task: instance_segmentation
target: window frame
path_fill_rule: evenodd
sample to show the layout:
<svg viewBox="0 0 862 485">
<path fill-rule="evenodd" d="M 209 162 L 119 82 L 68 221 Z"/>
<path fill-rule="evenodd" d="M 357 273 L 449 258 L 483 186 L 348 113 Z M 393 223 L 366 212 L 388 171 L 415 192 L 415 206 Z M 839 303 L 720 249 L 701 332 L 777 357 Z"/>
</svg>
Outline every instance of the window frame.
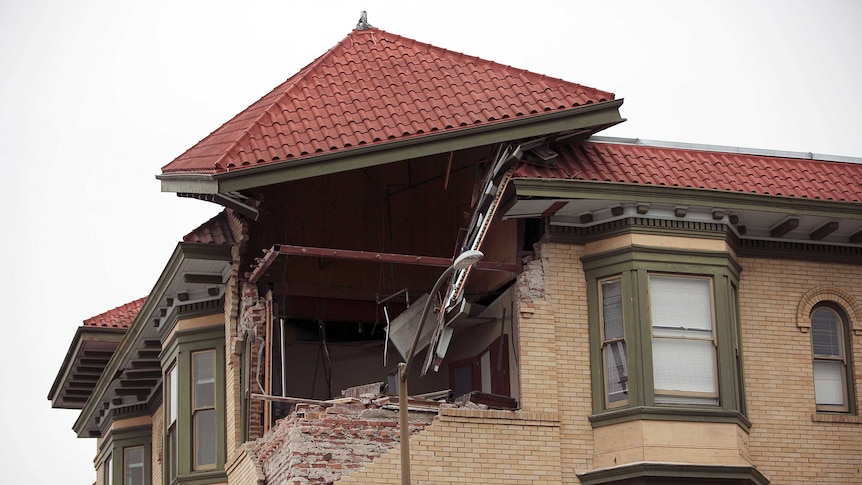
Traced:
<svg viewBox="0 0 862 485">
<path fill-rule="evenodd" d="M 211 462 L 203 463 L 199 463 L 199 452 L 198 433 L 199 419 L 208 411 L 212 411 L 211 415 L 213 434 L 215 434 L 216 422 L 216 395 L 215 376 L 216 366 L 215 349 L 198 350 L 191 353 L 191 367 L 190 371 L 192 375 L 191 380 L 191 424 L 192 430 L 191 434 L 192 466 L 192 471 L 207 470 L 214 470 L 217 464 L 217 460 L 214 455 Z M 198 406 L 198 379 L 199 377 L 196 356 L 211 354 L 212 376 L 212 389 L 211 404 Z M 214 435 L 211 439 L 215 439 Z M 213 451 L 213 455 L 217 454 Z"/>
<path fill-rule="evenodd" d="M 810 330 L 811 338 L 812 372 L 813 385 L 815 390 L 814 399 L 817 413 L 855 414 L 856 407 L 852 355 L 852 341 L 849 323 L 843 308 L 831 302 L 825 301 L 815 305 L 810 312 L 809 320 L 811 325 Z M 814 365 L 817 361 L 828 362 L 839 362 L 841 366 L 840 373 L 844 403 L 842 405 L 818 403 L 816 395 L 817 377 Z M 820 355 L 815 352 L 814 339 L 815 330 L 814 315 L 822 310 L 833 314 L 839 327 L 838 332 L 840 339 L 838 347 L 842 354 L 841 356 Z"/>
<path fill-rule="evenodd" d="M 697 420 L 713 422 L 736 422 L 745 429 L 750 429 L 750 423 L 745 416 L 745 407 L 742 360 L 738 355 L 741 351 L 737 297 L 741 268 L 730 252 L 671 249 L 641 246 L 628 246 L 600 253 L 587 255 L 581 258 L 587 282 L 593 414 L 590 418 L 594 427 L 637 419 Z M 716 362 L 717 404 L 713 405 L 656 402 L 654 383 L 651 318 L 649 295 L 649 274 L 709 278 L 711 282 L 713 333 Z M 605 367 L 602 351 L 603 342 L 599 282 L 618 275 L 622 278 L 624 334 L 628 366 L 628 404 L 611 407 L 607 401 Z"/>
<path fill-rule="evenodd" d="M 145 479 L 146 455 L 143 445 L 134 445 L 132 446 L 123 447 L 123 485 L 129 485 L 130 477 L 130 468 L 129 453 L 131 450 L 140 449 L 141 456 L 140 467 L 140 481 L 142 485 L 146 483 Z"/>
<path fill-rule="evenodd" d="M 600 304 L 598 306 L 601 340 L 602 366 L 605 406 L 607 409 L 628 406 L 629 402 L 628 378 L 629 372 L 628 355 L 626 345 L 626 332 L 625 325 L 626 315 L 625 308 L 623 304 L 623 293 L 622 289 L 623 283 L 622 275 L 615 275 L 608 277 L 597 280 L 598 297 Z M 607 338 L 606 334 L 607 328 L 605 317 L 605 297 L 604 284 L 618 280 L 620 284 L 620 295 L 621 317 L 623 322 L 621 336 L 617 337 Z M 624 399 L 613 401 L 611 399 L 611 393 L 608 388 L 610 376 L 607 363 L 607 352 L 613 344 L 621 343 L 622 351 L 622 365 L 624 365 L 625 373 L 624 380 L 620 379 L 620 383 L 623 388 Z"/>
<path fill-rule="evenodd" d="M 710 276 L 656 272 L 651 271 L 647 273 L 648 281 L 647 289 L 650 303 L 650 311 L 649 318 L 651 337 L 651 351 L 655 363 L 656 346 L 656 339 L 671 340 L 681 340 L 693 342 L 708 342 L 711 353 L 709 359 L 711 363 L 712 379 L 714 390 L 710 392 L 702 391 L 660 389 L 653 387 L 657 405 L 671 405 L 675 404 L 692 405 L 716 405 L 719 398 L 717 359 L 718 347 L 716 341 L 716 326 L 713 278 Z M 686 280 L 694 280 L 706 281 L 709 295 L 708 307 L 710 324 L 708 335 L 700 330 L 691 329 L 675 330 L 665 326 L 656 325 L 654 309 L 652 303 L 653 297 L 656 292 L 653 289 L 653 282 L 655 278 L 674 279 L 679 281 Z M 674 402 L 674 399 L 690 399 L 691 403 Z M 656 381 L 656 368 L 654 364 L 653 369 L 653 381 Z M 665 335 L 656 335 L 657 329 Z M 662 396 L 661 403 L 658 396 Z"/>
<path fill-rule="evenodd" d="M 162 368 L 166 379 L 164 388 L 165 416 L 162 434 L 166 444 L 163 448 L 163 484 L 170 485 L 185 483 L 205 484 L 210 483 L 221 483 L 226 481 L 225 467 L 226 457 L 226 410 L 225 387 L 226 377 L 224 327 L 223 323 L 204 325 L 196 322 L 186 327 L 180 319 L 175 329 L 168 329 L 163 339 Z M 193 382 L 193 354 L 208 351 L 214 352 L 215 434 L 215 464 L 204 468 L 195 466 L 193 413 L 194 409 Z M 170 457 L 169 438 L 170 386 L 168 380 L 168 372 L 175 367 L 176 371 L 177 392 L 176 443 L 177 456 L 175 476 L 171 476 L 171 471 L 168 465 Z M 216 316 L 208 314 L 207 318 Z"/>
<path fill-rule="evenodd" d="M 152 481 L 151 477 L 152 457 L 151 453 L 152 433 L 152 425 L 145 425 L 110 430 L 100 445 L 99 455 L 102 459 L 102 485 L 126 485 L 125 466 L 126 449 L 139 448 L 143 449 L 142 475 L 144 485 Z"/>
</svg>

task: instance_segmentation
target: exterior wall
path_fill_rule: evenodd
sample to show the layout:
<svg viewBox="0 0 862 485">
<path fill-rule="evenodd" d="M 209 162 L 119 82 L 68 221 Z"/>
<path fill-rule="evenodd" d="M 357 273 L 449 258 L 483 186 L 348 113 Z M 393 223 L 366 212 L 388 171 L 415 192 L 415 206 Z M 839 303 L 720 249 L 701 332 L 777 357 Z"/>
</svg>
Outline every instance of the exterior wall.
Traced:
<svg viewBox="0 0 862 485">
<path fill-rule="evenodd" d="M 253 444 L 249 444 L 237 450 L 233 455 L 233 460 L 227 465 L 228 485 L 260 485 L 265 483 L 265 479 L 263 471 L 252 453 L 250 453 L 246 447 L 253 448 Z"/>
<path fill-rule="evenodd" d="M 152 485 L 162 485 L 163 481 L 163 472 L 162 461 L 164 454 L 163 448 L 164 428 L 164 406 L 160 405 L 155 411 L 152 416 L 152 438 L 151 445 L 152 449 L 151 458 L 151 469 Z"/>
<path fill-rule="evenodd" d="M 560 431 L 560 448 L 563 483 L 580 483 L 576 475 L 592 469 L 593 439 L 593 430 L 587 418 L 592 412 L 591 390 L 589 330 L 586 281 L 580 260 L 584 250 L 583 246 L 563 244 L 545 244 L 537 248 L 542 260 L 546 298 L 553 308 L 553 322 L 555 329 L 554 340 L 543 342 L 542 346 L 554 348 L 555 360 L 545 363 L 551 366 L 558 382 L 558 408 L 561 420 Z M 534 316 L 521 322 L 521 337 L 533 333 Z"/>
<path fill-rule="evenodd" d="M 796 325 L 797 308 L 805 294 L 818 287 L 836 287 L 848 294 L 859 304 L 862 300 L 862 270 L 859 266 L 795 261 L 742 258 L 743 271 L 740 283 L 740 306 L 748 415 L 753 424 L 750 436 L 750 452 L 752 461 L 774 484 L 833 483 L 862 483 L 862 420 L 860 416 L 817 414 L 815 410 L 811 342 L 810 333 L 803 333 Z M 855 367 L 856 403 L 862 402 L 862 336 L 850 334 Z"/>
<path fill-rule="evenodd" d="M 559 423 L 557 414 L 502 411 L 489 411 L 462 409 L 442 409 L 436 422 L 410 440 L 412 484 L 435 485 L 465 483 L 523 484 L 527 483 L 562 484 L 560 472 L 561 463 Z M 400 448 L 396 448 L 337 483 L 342 484 L 400 484 Z"/>
</svg>

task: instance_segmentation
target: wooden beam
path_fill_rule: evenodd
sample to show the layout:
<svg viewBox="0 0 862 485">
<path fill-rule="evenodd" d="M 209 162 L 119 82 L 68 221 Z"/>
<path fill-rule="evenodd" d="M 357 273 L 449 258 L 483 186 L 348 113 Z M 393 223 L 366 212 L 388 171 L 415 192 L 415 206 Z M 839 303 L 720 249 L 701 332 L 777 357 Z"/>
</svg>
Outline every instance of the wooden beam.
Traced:
<svg viewBox="0 0 862 485">
<path fill-rule="evenodd" d="M 569 203 L 569 201 L 556 201 L 549 206 L 546 210 L 542 212 L 542 217 L 550 217 L 554 215 Z"/>
<path fill-rule="evenodd" d="M 265 256 L 259 260 L 257 265 L 248 276 L 249 282 L 254 283 L 258 282 L 278 255 L 301 256 L 351 260 L 385 263 L 408 264 L 446 268 L 452 264 L 452 258 L 410 255 L 391 253 L 379 253 L 357 250 L 281 245 L 276 244 L 270 249 L 265 251 Z M 480 261 L 473 268 L 480 270 L 490 270 L 511 272 L 516 273 L 521 271 L 521 265 L 512 263 L 504 263 Z"/>
<path fill-rule="evenodd" d="M 830 221 L 811 232 L 810 237 L 811 240 L 819 241 L 823 239 L 834 232 L 839 228 L 839 221 Z"/>
<path fill-rule="evenodd" d="M 120 384 L 121 388 L 150 388 L 155 387 L 157 383 L 157 379 L 121 379 Z"/>
<path fill-rule="evenodd" d="M 770 230 L 770 236 L 774 238 L 780 238 L 784 236 L 790 232 L 798 227 L 799 223 L 799 218 L 792 217 L 787 219 L 775 227 Z"/>
<path fill-rule="evenodd" d="M 853 234 L 849 237 L 849 242 L 853 244 L 858 244 L 862 243 L 862 230 L 860 230 Z"/>
</svg>

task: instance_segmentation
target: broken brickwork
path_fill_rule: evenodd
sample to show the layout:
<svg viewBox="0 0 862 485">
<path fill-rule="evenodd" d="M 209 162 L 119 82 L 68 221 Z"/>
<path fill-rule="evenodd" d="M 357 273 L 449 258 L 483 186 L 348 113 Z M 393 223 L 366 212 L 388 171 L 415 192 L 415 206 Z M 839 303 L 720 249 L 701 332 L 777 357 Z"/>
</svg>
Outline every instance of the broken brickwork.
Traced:
<svg viewBox="0 0 862 485">
<path fill-rule="evenodd" d="M 396 409 L 384 409 L 367 399 L 327 406 L 299 404 L 295 412 L 278 422 L 264 437 L 255 443 L 253 453 L 263 468 L 268 483 L 287 484 L 329 484 L 374 460 L 399 444 L 398 413 Z M 432 413 L 410 412 L 410 434 L 419 433 L 435 419 L 436 411 Z"/>
</svg>

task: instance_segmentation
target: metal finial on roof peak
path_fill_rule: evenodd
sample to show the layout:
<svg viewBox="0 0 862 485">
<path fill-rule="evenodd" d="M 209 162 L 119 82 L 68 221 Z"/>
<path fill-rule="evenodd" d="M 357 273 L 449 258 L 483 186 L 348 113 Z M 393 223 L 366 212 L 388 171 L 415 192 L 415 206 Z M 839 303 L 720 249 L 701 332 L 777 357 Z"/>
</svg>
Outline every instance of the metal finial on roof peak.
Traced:
<svg viewBox="0 0 862 485">
<path fill-rule="evenodd" d="M 361 10 L 360 18 L 356 26 L 356 30 L 365 30 L 371 28 L 372 26 L 368 23 L 367 18 L 367 12 L 363 10 L 362 12 Z"/>
</svg>

